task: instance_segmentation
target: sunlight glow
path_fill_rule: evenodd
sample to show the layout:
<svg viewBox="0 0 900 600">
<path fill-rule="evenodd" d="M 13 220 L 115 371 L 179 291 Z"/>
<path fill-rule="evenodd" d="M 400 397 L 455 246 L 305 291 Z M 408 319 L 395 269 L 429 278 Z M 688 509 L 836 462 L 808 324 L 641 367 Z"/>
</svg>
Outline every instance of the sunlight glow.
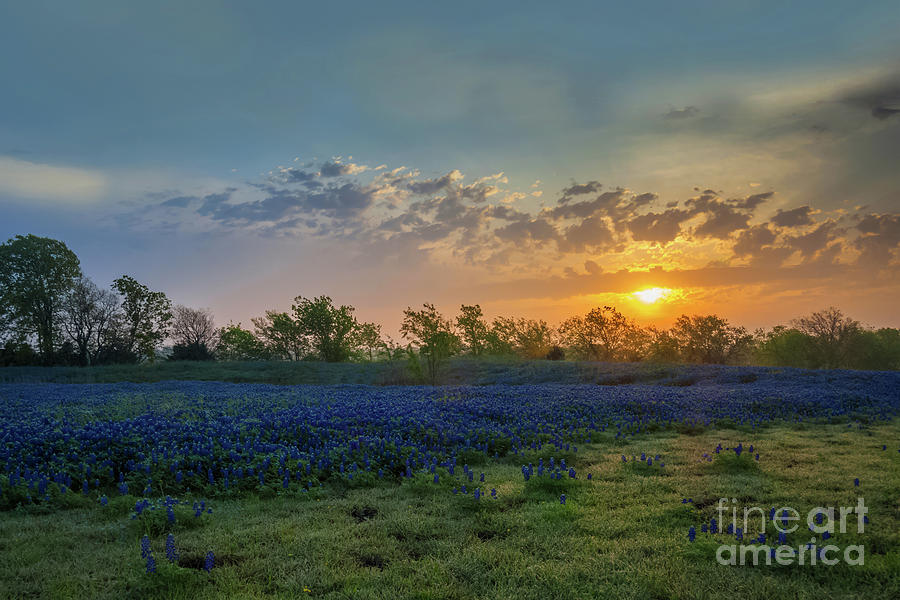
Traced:
<svg viewBox="0 0 900 600">
<path fill-rule="evenodd" d="M 633 296 L 642 302 L 648 304 L 652 304 L 660 300 L 665 298 L 671 294 L 673 290 L 666 288 L 653 287 L 651 288 L 633 292 Z"/>
</svg>

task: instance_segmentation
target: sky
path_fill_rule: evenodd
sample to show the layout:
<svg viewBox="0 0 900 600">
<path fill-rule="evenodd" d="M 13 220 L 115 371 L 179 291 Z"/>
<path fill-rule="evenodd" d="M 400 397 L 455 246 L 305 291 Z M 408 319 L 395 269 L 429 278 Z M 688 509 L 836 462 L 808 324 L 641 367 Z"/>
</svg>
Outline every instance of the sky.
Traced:
<svg viewBox="0 0 900 600">
<path fill-rule="evenodd" d="M 900 326 L 900 16 L 900 3 L 886 2 L 452 2 L 0 2 L 0 239 L 28 233 L 62 239 L 80 257 L 84 272 L 101 286 L 127 273 L 178 303 L 212 309 L 219 323 L 244 322 L 268 309 L 289 309 L 293 297 L 325 294 L 396 333 L 404 308 L 430 302 L 452 316 L 461 303 L 482 305 L 486 314 L 542 318 L 551 323 L 609 304 L 641 323 L 666 326 L 681 314 L 717 314 L 749 328 L 767 327 L 833 305 L 870 326 Z"/>
</svg>

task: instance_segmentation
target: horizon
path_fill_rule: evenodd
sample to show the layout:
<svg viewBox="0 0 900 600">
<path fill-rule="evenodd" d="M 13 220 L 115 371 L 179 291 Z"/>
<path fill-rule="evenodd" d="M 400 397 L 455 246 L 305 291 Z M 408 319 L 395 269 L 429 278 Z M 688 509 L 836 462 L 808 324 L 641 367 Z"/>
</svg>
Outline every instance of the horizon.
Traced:
<svg viewBox="0 0 900 600">
<path fill-rule="evenodd" d="M 575 4 L 565 12 L 531 4 L 458 5 L 455 11 L 401 2 L 396 11 L 368 4 L 310 10 L 286 2 L 262 11 L 236 4 L 148 7 L 31 4 L 10 6 L 0 30 L 1 74 L 16 85 L 0 101 L 0 238 L 30 233 L 62 240 L 80 257 L 84 272 L 103 288 L 125 273 L 183 305 L 211 308 L 219 325 L 249 321 L 269 309 L 286 310 L 295 296 L 329 296 L 396 337 L 404 307 L 432 302 L 449 317 L 463 304 L 480 304 L 489 318 L 501 315 L 559 321 L 611 304 L 642 325 L 669 326 L 680 314 L 716 314 L 748 329 L 767 328 L 833 305 L 873 327 L 898 327 L 900 248 L 900 68 L 893 24 L 900 19 L 897 3 L 877 2 L 860 7 L 805 2 L 785 6 L 723 6 L 705 3 L 649 9 Z"/>
</svg>

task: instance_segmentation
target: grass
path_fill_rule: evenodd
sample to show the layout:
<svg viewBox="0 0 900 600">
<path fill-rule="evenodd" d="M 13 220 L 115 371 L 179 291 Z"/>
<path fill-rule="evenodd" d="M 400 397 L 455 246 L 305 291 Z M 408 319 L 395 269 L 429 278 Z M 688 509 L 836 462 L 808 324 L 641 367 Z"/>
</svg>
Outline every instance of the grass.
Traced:
<svg viewBox="0 0 900 600">
<path fill-rule="evenodd" d="M 332 385 L 341 384 L 405 385 L 415 383 L 403 360 L 359 363 L 288 362 L 284 361 L 226 362 L 159 361 L 154 363 L 111 365 L 90 367 L 0 367 L 0 383 L 106 383 L 129 382 L 143 383 L 171 380 L 215 381 L 239 383 L 304 384 Z M 452 385 L 571 383 L 593 383 L 612 386 L 640 383 L 674 386 L 689 386 L 716 380 L 737 384 L 749 384 L 762 377 L 781 378 L 785 377 L 800 378 L 815 376 L 821 372 L 801 369 L 710 365 L 683 365 L 652 363 L 613 363 L 569 361 L 527 360 L 511 357 L 455 357 L 446 363 L 440 372 L 440 383 Z M 872 373 L 858 372 L 857 377 L 868 378 Z"/>
<path fill-rule="evenodd" d="M 776 425 L 752 433 L 726 429 L 693 431 L 691 435 L 662 431 L 623 441 L 606 434 L 565 459 L 577 469 L 578 480 L 522 479 L 520 463 L 549 459 L 550 452 L 469 463 L 478 474 L 486 473 L 485 489 L 496 488 L 499 497 L 475 502 L 470 494 L 451 494 L 455 483 L 445 472 L 437 485 L 430 475 L 360 488 L 326 487 L 309 493 L 281 492 L 209 501 L 214 513 L 197 522 L 181 511 L 172 530 L 181 556 L 179 567 L 166 562 L 163 549 L 166 526 L 160 513 L 132 520 L 129 515 L 136 498 L 111 498 L 108 506 L 74 500 L 70 509 L 42 513 L 25 508 L 0 514 L 0 594 L 10 598 L 306 598 L 733 598 L 900 598 L 900 452 L 900 421 L 871 426 L 807 424 L 801 429 Z M 835 545 L 865 544 L 864 566 L 719 566 L 714 558 L 717 546 L 734 536 L 708 536 L 699 527 L 715 515 L 718 498 L 738 498 L 740 506 L 793 507 L 804 514 L 815 506 L 855 505 L 857 496 L 864 496 L 871 522 L 863 534 L 835 534 Z M 159 573 L 146 575 L 138 544 L 143 531 L 150 531 Z M 714 455 L 717 444 L 730 448 L 741 442 L 760 454 L 759 463 L 746 451 L 739 459 L 730 449 Z M 664 468 L 631 461 L 643 452 L 665 463 Z M 208 574 L 201 567 L 208 550 L 215 551 L 216 567 Z M 805 525 L 789 541 L 795 547 L 811 537 Z M 698 539 L 691 544 L 686 533 L 695 525 Z"/>
</svg>

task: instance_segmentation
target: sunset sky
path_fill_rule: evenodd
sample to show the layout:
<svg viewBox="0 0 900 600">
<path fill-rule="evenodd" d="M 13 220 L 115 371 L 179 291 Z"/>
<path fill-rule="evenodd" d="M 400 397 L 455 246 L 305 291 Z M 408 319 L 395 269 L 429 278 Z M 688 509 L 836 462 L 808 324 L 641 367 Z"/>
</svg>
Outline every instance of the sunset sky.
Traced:
<svg viewBox="0 0 900 600">
<path fill-rule="evenodd" d="M 543 318 L 551 322 L 608 303 L 642 323 L 668 324 L 681 313 L 716 313 L 747 327 L 770 326 L 834 304 L 866 324 L 900 326 L 900 10 L 899 2 L 457 2 L 440 4 L 424 2 L 4 2 L 0 26 L 0 238 L 29 233 L 62 239 L 79 255 L 85 272 L 103 287 L 124 272 L 184 305 L 210 307 L 220 323 L 248 321 L 268 308 L 289 308 L 292 297 L 327 294 L 395 333 L 404 307 L 431 301 L 450 314 L 462 303 L 480 303 L 487 313 Z"/>
</svg>

